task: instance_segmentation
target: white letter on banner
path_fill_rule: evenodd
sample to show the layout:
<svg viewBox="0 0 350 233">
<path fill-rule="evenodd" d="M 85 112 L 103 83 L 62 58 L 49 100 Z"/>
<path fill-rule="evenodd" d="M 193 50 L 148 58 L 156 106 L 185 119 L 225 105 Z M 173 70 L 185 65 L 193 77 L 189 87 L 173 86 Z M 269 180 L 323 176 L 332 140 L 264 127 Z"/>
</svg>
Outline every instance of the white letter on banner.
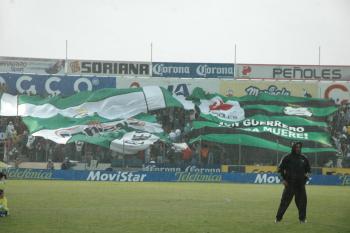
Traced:
<svg viewBox="0 0 350 233">
<path fill-rule="evenodd" d="M 21 76 L 16 82 L 16 88 L 18 92 L 22 94 L 26 92 L 26 91 L 30 92 L 35 95 L 37 94 L 36 89 L 34 85 L 32 85 L 26 90 L 23 89 L 21 85 L 23 81 L 30 81 L 33 79 L 29 76 L 25 75 L 23 76 Z"/>
<path fill-rule="evenodd" d="M 156 64 L 153 68 L 153 73 L 157 75 L 163 75 L 162 69 L 163 67 L 164 66 L 160 64 Z"/>
<path fill-rule="evenodd" d="M 74 83 L 74 91 L 76 92 L 80 92 L 79 85 L 82 83 L 86 83 L 88 87 L 88 90 L 91 91 L 92 89 L 92 84 L 90 80 L 86 78 L 81 78 L 77 79 Z"/>
<path fill-rule="evenodd" d="M 92 181 L 96 180 L 99 181 L 100 179 L 100 171 L 94 172 L 95 171 L 91 171 L 89 174 L 88 178 L 87 176 L 87 181 L 91 180 Z"/>
<path fill-rule="evenodd" d="M 61 94 L 61 91 L 57 89 L 56 91 L 51 89 L 50 84 L 51 86 L 51 83 L 55 82 L 59 82 L 62 80 L 58 77 L 50 77 L 45 83 L 45 89 L 47 93 L 53 95 L 57 95 Z"/>
<path fill-rule="evenodd" d="M 258 184 L 266 183 L 267 178 L 267 174 L 257 174 L 256 178 L 254 182 L 255 183 L 260 183 Z"/>
</svg>

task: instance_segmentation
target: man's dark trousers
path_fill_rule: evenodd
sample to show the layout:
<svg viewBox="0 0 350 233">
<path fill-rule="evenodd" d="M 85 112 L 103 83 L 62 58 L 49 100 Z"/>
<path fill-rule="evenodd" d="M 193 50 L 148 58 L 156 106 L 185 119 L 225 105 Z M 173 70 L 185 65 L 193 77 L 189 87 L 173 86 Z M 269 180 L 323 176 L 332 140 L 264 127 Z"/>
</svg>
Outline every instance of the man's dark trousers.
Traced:
<svg viewBox="0 0 350 233">
<path fill-rule="evenodd" d="M 282 220 L 283 216 L 294 196 L 295 196 L 295 202 L 298 209 L 299 215 L 299 220 L 303 222 L 306 218 L 306 214 L 307 198 L 306 194 L 305 185 L 302 181 L 302 183 L 298 182 L 288 182 L 287 186 L 285 186 L 282 196 L 280 205 L 277 213 L 276 220 L 278 221 Z"/>
</svg>

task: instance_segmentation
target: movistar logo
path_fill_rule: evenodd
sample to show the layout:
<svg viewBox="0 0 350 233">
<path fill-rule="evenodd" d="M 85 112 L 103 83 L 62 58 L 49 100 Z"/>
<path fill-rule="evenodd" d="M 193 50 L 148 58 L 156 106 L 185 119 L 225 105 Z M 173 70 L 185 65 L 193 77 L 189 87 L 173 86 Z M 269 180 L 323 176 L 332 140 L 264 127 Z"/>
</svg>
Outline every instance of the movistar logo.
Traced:
<svg viewBox="0 0 350 233">
<path fill-rule="evenodd" d="M 143 182 L 145 177 L 148 176 L 145 174 L 136 174 L 132 172 L 121 172 L 121 171 L 114 173 L 108 173 L 99 171 L 95 172 L 96 171 L 91 171 L 88 176 L 86 180 L 89 181 L 107 181 L 126 182 Z"/>
</svg>

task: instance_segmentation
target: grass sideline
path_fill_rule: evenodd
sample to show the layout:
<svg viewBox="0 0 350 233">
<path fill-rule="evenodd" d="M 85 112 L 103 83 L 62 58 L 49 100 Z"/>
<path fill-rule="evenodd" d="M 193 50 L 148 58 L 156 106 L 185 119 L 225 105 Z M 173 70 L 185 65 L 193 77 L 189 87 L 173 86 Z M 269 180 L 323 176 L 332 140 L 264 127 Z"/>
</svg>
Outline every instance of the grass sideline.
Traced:
<svg viewBox="0 0 350 233">
<path fill-rule="evenodd" d="M 307 186 L 309 200 L 308 207 L 308 224 L 298 224 L 296 205 L 292 202 L 282 223 L 278 224 L 273 223 L 276 210 L 278 206 L 282 190 L 282 185 L 215 184 L 195 183 L 127 183 L 105 182 L 67 181 L 43 181 L 9 180 L 6 185 L 6 194 L 11 212 L 11 216 L 4 218 L 0 218 L 0 233 L 7 233 L 94 233 L 116 233 L 150 233 L 175 232 L 198 233 L 245 232 L 276 232 L 341 233 L 350 232 L 350 187 L 314 186 Z"/>
</svg>

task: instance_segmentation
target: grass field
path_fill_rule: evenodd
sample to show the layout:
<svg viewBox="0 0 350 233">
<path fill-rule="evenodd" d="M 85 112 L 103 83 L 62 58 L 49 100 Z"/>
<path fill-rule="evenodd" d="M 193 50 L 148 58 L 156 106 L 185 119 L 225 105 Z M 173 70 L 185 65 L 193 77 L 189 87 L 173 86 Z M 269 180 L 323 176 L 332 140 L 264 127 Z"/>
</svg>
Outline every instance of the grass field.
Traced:
<svg viewBox="0 0 350 233">
<path fill-rule="evenodd" d="M 124 232 L 147 233 L 176 232 L 196 233 L 245 232 L 274 232 L 343 233 L 350 232 L 350 187 L 308 186 L 307 190 L 309 199 L 308 210 L 308 224 L 299 224 L 294 201 L 288 210 L 282 223 L 277 225 L 273 223 L 283 186 L 276 185 L 211 184 L 197 183 L 139 183 L 48 181 L 8 181 L 6 189 L 6 194 L 8 198 L 11 216 L 4 218 L 0 218 L 0 233 L 47 233 L 67 232 L 84 233 Z"/>
</svg>

